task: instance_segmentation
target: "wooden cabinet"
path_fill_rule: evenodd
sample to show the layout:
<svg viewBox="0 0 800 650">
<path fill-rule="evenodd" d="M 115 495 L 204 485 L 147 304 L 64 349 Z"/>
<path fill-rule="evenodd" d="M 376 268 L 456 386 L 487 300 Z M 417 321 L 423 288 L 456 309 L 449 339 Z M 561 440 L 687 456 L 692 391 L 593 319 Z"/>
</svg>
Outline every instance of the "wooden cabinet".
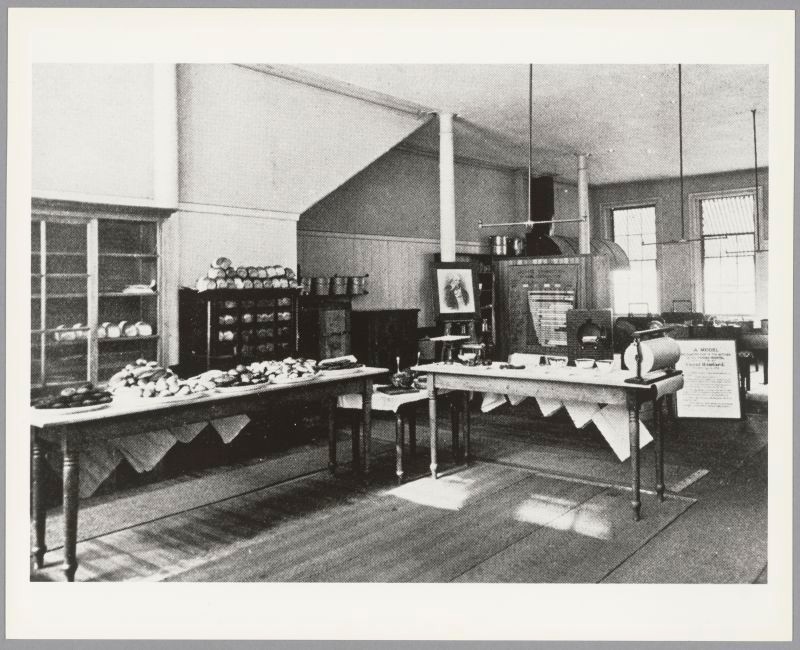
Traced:
<svg viewBox="0 0 800 650">
<path fill-rule="evenodd" d="M 417 350 L 417 321 L 419 309 L 402 309 L 398 310 L 352 311 L 352 351 L 359 361 L 371 366 L 388 368 L 392 371 L 396 370 L 396 357 L 400 355 L 402 368 L 411 366 L 416 362 Z"/>
<path fill-rule="evenodd" d="M 496 321 L 495 316 L 495 276 L 494 272 L 492 255 L 475 253 L 456 253 L 456 262 L 467 262 L 471 264 L 477 276 L 479 295 L 478 293 L 479 316 L 476 320 L 475 325 L 476 336 L 481 340 L 495 342 Z M 440 262 L 440 255 L 436 254 L 435 260 Z"/>
<path fill-rule="evenodd" d="M 31 385 L 36 393 L 87 381 L 102 383 L 123 366 L 140 358 L 160 361 L 162 328 L 160 302 L 160 225 L 167 211 L 44 201 L 35 200 L 32 207 L 31 242 Z"/>
<path fill-rule="evenodd" d="M 299 319 L 300 339 L 299 351 L 302 356 L 319 360 L 347 355 L 351 353 L 351 300 L 349 296 L 300 296 L 300 315 Z"/>
<path fill-rule="evenodd" d="M 213 368 L 230 369 L 241 363 L 246 364 L 257 360 L 280 359 L 298 354 L 298 307 L 299 289 L 223 289 L 200 292 L 183 287 L 179 292 L 179 357 L 182 374 L 193 374 Z"/>
<path fill-rule="evenodd" d="M 516 257 L 495 261 L 498 358 L 506 358 L 512 352 L 547 354 L 567 354 L 566 313 L 569 309 L 604 309 L 610 306 L 610 281 L 609 258 L 603 255 L 576 255 L 547 257 Z M 540 322 L 534 323 L 532 312 L 546 297 L 553 302 L 548 311 L 537 311 Z"/>
</svg>

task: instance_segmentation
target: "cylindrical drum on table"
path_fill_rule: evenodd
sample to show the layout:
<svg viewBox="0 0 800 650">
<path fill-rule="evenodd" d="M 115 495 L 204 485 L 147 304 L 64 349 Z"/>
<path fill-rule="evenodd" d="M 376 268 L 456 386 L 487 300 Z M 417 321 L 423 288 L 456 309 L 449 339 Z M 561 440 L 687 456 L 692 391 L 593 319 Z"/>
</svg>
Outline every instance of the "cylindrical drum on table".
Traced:
<svg viewBox="0 0 800 650">
<path fill-rule="evenodd" d="M 642 355 L 641 370 L 642 375 L 655 371 L 670 368 L 674 368 L 680 357 L 680 347 L 674 339 L 667 337 L 661 337 L 653 339 L 641 341 L 641 351 Z M 626 348 L 623 359 L 628 370 L 637 371 L 637 364 L 636 358 L 637 352 L 637 345 L 633 343 Z"/>
</svg>

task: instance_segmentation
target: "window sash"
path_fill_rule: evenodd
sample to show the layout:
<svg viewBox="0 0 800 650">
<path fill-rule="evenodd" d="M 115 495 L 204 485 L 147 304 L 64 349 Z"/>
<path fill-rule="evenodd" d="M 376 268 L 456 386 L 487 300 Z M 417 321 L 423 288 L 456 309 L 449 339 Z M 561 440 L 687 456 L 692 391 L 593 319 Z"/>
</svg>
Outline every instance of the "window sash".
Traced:
<svg viewBox="0 0 800 650">
<path fill-rule="evenodd" d="M 754 212 L 756 196 L 751 192 L 730 196 L 714 197 L 700 200 L 701 240 L 702 253 L 704 304 L 706 313 L 726 317 L 752 317 L 755 313 L 755 223 Z"/>
<path fill-rule="evenodd" d="M 644 205 L 635 207 L 611 208 L 612 239 L 625 251 L 630 263 L 629 270 L 615 271 L 612 275 L 612 282 L 614 293 L 614 308 L 616 313 L 629 313 L 631 304 L 647 304 L 650 312 L 658 311 L 659 304 L 655 211 L 655 205 Z"/>
</svg>

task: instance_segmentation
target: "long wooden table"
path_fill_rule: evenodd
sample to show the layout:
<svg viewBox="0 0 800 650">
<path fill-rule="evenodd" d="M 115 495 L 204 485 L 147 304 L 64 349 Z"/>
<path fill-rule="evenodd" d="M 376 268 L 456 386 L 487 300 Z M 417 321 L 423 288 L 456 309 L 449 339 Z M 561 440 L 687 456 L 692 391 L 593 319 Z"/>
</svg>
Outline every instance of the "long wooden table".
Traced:
<svg viewBox="0 0 800 650">
<path fill-rule="evenodd" d="M 358 392 L 364 397 L 372 397 L 374 379 L 389 372 L 383 368 L 361 368 L 349 373 L 338 371 L 329 375 L 324 373 L 308 382 L 265 385 L 262 391 L 236 395 L 212 393 L 195 400 L 174 404 L 155 404 L 143 398 L 140 403 L 112 404 L 109 408 L 77 414 L 63 414 L 56 410 L 31 410 L 32 522 L 35 542 L 32 551 L 37 569 L 42 567 L 46 550 L 46 513 L 43 495 L 44 463 L 44 445 L 59 444 L 63 455 L 64 573 L 68 581 L 73 581 L 78 566 L 76 552 L 78 527 L 80 454 L 83 446 L 94 441 L 104 441 L 182 425 L 268 410 L 275 406 L 281 408 L 290 403 L 323 403 L 327 409 L 329 442 L 329 470 L 334 473 L 336 466 L 336 434 L 333 417 L 338 396 Z M 353 439 L 353 462 L 357 473 L 368 474 L 371 438 L 371 399 L 362 399 L 362 434 Z"/>
<path fill-rule="evenodd" d="M 463 392 L 463 403 L 465 439 L 464 443 L 465 461 L 470 461 L 470 431 L 468 397 L 469 391 L 538 397 L 553 400 L 583 402 L 608 405 L 626 405 L 628 412 L 628 428 L 631 458 L 632 506 L 635 520 L 639 520 L 641 511 L 640 488 L 640 407 L 644 402 L 653 401 L 654 437 L 656 463 L 656 492 L 660 501 L 664 500 L 664 473 L 662 423 L 665 399 L 670 416 L 674 417 L 674 394 L 684 386 L 682 374 L 661 378 L 650 384 L 637 384 L 625 382 L 635 373 L 620 370 L 605 373 L 568 367 L 533 367 L 522 370 L 500 369 L 498 364 L 471 367 L 459 364 L 441 362 L 417 366 L 411 369 L 428 375 L 427 387 L 429 400 L 431 471 L 433 478 L 437 478 L 437 391 L 444 389 Z M 459 456 L 458 434 L 453 432 L 454 455 Z"/>
</svg>

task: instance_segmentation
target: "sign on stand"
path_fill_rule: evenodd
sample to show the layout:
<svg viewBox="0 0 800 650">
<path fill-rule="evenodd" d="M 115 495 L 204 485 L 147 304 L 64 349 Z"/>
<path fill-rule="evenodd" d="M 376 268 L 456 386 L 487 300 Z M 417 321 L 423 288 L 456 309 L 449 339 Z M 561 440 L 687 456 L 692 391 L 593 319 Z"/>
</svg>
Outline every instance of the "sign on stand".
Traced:
<svg viewBox="0 0 800 650">
<path fill-rule="evenodd" d="M 738 361 L 735 340 L 700 340 L 686 339 L 678 341 L 681 351 L 681 357 L 676 367 L 684 372 L 684 388 L 677 393 L 677 416 L 684 418 L 706 418 L 737 419 L 741 418 L 741 407 L 738 374 Z"/>
</svg>

